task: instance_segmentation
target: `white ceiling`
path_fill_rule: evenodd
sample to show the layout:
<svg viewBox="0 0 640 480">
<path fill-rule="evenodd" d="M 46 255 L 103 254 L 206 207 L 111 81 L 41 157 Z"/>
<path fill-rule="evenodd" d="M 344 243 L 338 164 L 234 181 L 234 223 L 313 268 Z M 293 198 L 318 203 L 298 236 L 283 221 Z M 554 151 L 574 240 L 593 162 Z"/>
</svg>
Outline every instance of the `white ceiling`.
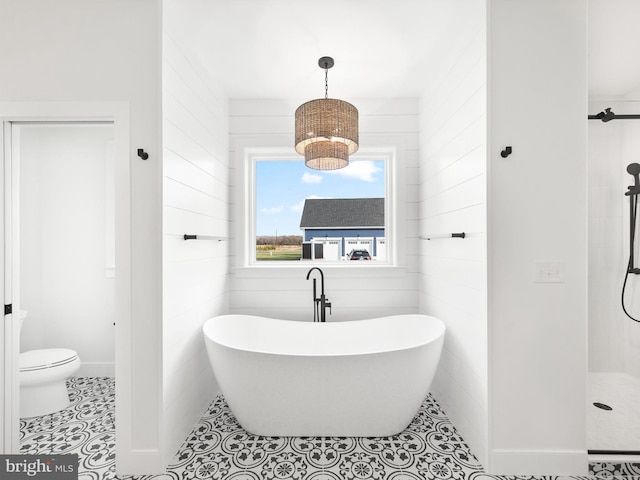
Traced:
<svg viewBox="0 0 640 480">
<path fill-rule="evenodd" d="M 434 63 L 448 60 L 441 57 L 446 50 L 442 45 L 463 40 L 448 33 L 455 30 L 452 26 L 472 22 L 474 15 L 482 13 L 479 0 L 175 0 L 166 3 L 171 23 L 169 30 L 183 41 L 189 36 L 200 61 L 214 78 L 218 78 L 228 95 L 233 98 L 315 98 L 324 96 L 324 72 L 317 63 L 321 56 L 332 56 L 336 64 L 329 72 L 329 95 L 336 98 L 371 97 L 415 97 L 419 95 Z M 461 3 L 469 8 L 460 8 Z"/>
<path fill-rule="evenodd" d="M 338 98 L 371 97 L 414 97 L 420 95 L 438 65 L 453 60 L 446 55 L 453 43 L 461 48 L 467 40 L 452 32 L 464 32 L 473 37 L 484 12 L 483 2 L 476 0 L 174 0 L 165 2 L 172 35 L 181 42 L 189 41 L 199 61 L 231 98 L 315 98 L 324 96 L 324 71 L 317 66 L 318 57 L 328 55 L 335 59 L 335 66 L 329 72 L 329 95 Z M 589 0 L 589 96 L 620 96 L 640 88 L 640 0 Z"/>
</svg>

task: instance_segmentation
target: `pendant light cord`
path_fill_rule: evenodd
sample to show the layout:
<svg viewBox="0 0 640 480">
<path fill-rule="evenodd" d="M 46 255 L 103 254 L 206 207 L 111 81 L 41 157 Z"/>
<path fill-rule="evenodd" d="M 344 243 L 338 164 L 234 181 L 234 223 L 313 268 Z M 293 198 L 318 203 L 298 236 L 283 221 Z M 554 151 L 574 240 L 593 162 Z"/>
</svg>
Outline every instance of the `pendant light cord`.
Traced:
<svg viewBox="0 0 640 480">
<path fill-rule="evenodd" d="M 321 57 L 318 61 L 318 66 L 325 70 L 325 99 L 328 99 L 328 70 L 334 66 L 334 62 L 333 58 L 325 56 L 326 57 Z"/>
<path fill-rule="evenodd" d="M 325 99 L 328 99 L 328 68 L 326 64 L 325 65 Z"/>
</svg>

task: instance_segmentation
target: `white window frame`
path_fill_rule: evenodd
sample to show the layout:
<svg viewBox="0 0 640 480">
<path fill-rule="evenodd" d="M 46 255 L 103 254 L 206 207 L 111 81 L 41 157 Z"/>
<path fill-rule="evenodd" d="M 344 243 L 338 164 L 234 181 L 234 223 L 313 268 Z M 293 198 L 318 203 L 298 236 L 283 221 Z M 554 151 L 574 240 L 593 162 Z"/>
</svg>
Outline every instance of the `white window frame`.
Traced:
<svg viewBox="0 0 640 480">
<path fill-rule="evenodd" d="M 405 208 L 406 196 L 403 187 L 403 170 L 399 167 L 405 164 L 403 139 L 398 137 L 379 137 L 373 147 L 369 141 L 350 157 L 355 160 L 385 160 L 385 239 L 387 247 L 387 260 L 380 262 L 357 262 L 359 265 L 351 265 L 346 262 L 316 262 L 271 261 L 265 262 L 257 261 L 255 257 L 256 217 L 256 165 L 257 161 L 282 160 L 300 160 L 301 158 L 290 145 L 284 146 L 268 145 L 264 138 L 249 137 L 238 139 L 235 152 L 236 161 L 234 207 L 235 217 L 234 225 L 235 269 L 307 269 L 311 266 L 319 266 L 323 268 L 344 268 L 348 269 L 402 267 L 406 265 L 406 225 Z"/>
</svg>

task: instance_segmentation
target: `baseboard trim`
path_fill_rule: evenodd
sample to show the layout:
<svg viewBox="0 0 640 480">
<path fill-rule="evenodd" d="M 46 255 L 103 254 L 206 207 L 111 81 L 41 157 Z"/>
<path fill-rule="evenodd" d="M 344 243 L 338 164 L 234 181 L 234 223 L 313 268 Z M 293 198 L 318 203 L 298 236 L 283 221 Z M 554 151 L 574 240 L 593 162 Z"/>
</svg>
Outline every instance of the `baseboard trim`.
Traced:
<svg viewBox="0 0 640 480">
<path fill-rule="evenodd" d="M 120 448 L 116 453 L 116 475 L 121 476 L 156 475 L 166 473 L 166 468 L 162 460 L 162 456 L 160 452 L 156 450 L 142 450 L 124 451 Z"/>
<path fill-rule="evenodd" d="M 536 451 L 514 450 L 492 450 L 488 470 L 488 474 L 497 475 L 588 475 L 588 468 L 589 458 L 586 450 L 544 450 Z"/>
</svg>

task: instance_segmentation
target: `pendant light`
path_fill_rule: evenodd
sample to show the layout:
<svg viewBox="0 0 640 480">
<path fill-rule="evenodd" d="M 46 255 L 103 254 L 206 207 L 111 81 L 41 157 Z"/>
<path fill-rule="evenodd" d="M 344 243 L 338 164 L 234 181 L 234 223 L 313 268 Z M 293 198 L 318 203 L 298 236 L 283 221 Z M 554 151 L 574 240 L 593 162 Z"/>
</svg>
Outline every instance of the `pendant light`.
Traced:
<svg viewBox="0 0 640 480">
<path fill-rule="evenodd" d="M 299 106 L 295 113 L 295 151 L 305 156 L 305 166 L 319 170 L 333 170 L 343 168 L 348 165 L 349 156 L 358 150 L 358 110 L 351 104 L 341 100 L 328 98 L 328 70 L 334 66 L 334 60 L 330 57 L 323 57 L 318 60 L 318 65 L 325 70 L 325 98 L 312 100 Z"/>
</svg>

